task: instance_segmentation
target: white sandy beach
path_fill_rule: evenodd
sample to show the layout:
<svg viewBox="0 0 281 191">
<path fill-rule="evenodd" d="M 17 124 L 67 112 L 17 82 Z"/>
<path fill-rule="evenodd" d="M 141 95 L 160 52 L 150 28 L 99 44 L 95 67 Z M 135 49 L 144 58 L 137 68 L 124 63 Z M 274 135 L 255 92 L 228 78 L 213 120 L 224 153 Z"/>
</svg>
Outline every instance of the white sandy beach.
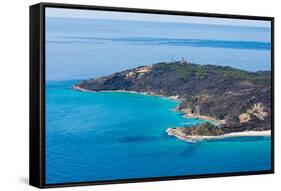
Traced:
<svg viewBox="0 0 281 191">
<path fill-rule="evenodd" d="M 251 131 L 235 132 L 221 135 L 217 136 L 195 136 L 191 135 L 191 136 L 186 135 L 179 130 L 174 128 L 169 128 L 165 131 L 171 136 L 174 136 L 181 140 L 188 142 L 193 142 L 200 141 L 208 139 L 220 139 L 232 137 L 243 137 L 262 136 L 271 136 L 271 130 L 259 131 Z"/>
<path fill-rule="evenodd" d="M 75 85 L 71 87 L 73 88 L 73 90 L 84 92 L 96 92 L 94 91 L 88 90 Z"/>
<path fill-rule="evenodd" d="M 74 91 L 75 90 L 83 92 L 116 92 L 125 93 L 140 94 L 145 95 L 156 96 L 166 98 L 172 100 L 180 100 L 179 97 L 180 96 L 167 96 L 155 94 L 151 92 L 139 92 L 135 91 L 119 90 L 110 90 L 94 91 L 85 89 L 75 85 L 73 87 Z"/>
</svg>

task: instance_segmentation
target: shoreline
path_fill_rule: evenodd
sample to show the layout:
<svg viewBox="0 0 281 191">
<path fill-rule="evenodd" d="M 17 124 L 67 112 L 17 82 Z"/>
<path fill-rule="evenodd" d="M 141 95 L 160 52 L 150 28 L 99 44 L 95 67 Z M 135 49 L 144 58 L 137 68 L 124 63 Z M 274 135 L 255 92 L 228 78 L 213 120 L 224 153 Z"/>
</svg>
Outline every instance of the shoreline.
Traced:
<svg viewBox="0 0 281 191">
<path fill-rule="evenodd" d="M 177 128 L 167 128 L 167 130 L 166 131 L 169 136 L 174 136 L 179 139 L 186 142 L 196 142 L 205 140 L 216 139 L 221 139 L 235 137 L 254 137 L 267 136 L 265 137 L 271 136 L 271 130 L 257 131 L 250 131 L 234 132 L 220 135 L 216 136 L 209 136 L 191 135 L 187 135 L 183 133 Z"/>
<path fill-rule="evenodd" d="M 80 87 L 76 85 L 73 85 L 72 88 L 77 91 L 86 92 L 116 92 L 125 93 L 138 94 L 150 96 L 156 96 L 171 100 L 178 101 L 182 101 L 182 99 L 180 99 L 178 95 L 176 96 L 169 96 L 159 95 L 152 92 L 139 92 L 135 91 L 119 90 L 106 90 L 98 91 L 88 90 Z M 172 108 L 171 111 L 178 112 L 182 114 L 182 117 L 190 119 L 197 119 L 208 122 L 212 124 L 217 125 L 223 124 L 226 122 L 223 120 L 219 120 L 209 116 L 205 116 L 193 114 L 189 112 L 189 111 L 185 109 L 181 110 L 178 109 L 178 105 L 176 108 Z"/>
<path fill-rule="evenodd" d="M 216 126 L 222 125 L 226 123 L 225 120 L 220 120 L 210 116 L 200 115 L 191 113 L 188 109 L 184 109 L 180 110 L 177 110 L 183 113 L 183 117 L 191 119 L 197 119 L 205 121 L 210 123 Z"/>
<path fill-rule="evenodd" d="M 187 142 L 196 142 L 205 140 L 216 139 L 221 139 L 233 137 L 245 137 L 264 136 L 271 136 L 271 130 L 257 131 L 252 131 L 234 132 L 216 136 L 210 136 L 190 135 L 186 135 L 180 131 L 180 128 L 186 128 L 184 127 L 180 127 L 176 128 L 168 128 L 166 129 L 166 133 L 170 136 L 174 136 L 180 140 Z M 167 96 L 155 94 L 152 92 L 139 92 L 135 91 L 119 90 L 106 90 L 98 91 L 88 90 L 80 87 L 76 85 L 73 85 L 72 88 L 77 91 L 86 92 L 116 92 L 123 93 L 138 94 L 150 96 L 155 96 L 160 97 L 171 100 L 181 101 L 178 96 Z M 226 122 L 223 120 L 219 120 L 209 116 L 203 116 L 191 113 L 190 111 L 186 109 L 180 110 L 176 108 L 172 109 L 171 110 L 175 112 L 180 112 L 182 115 L 182 117 L 192 119 L 197 119 L 212 123 L 212 124 L 217 126 L 218 125 L 224 124 Z"/>
<path fill-rule="evenodd" d="M 71 87 L 73 88 L 73 89 L 77 91 L 86 92 L 114 92 L 125 93 L 138 94 L 151 96 L 155 96 L 165 98 L 170 100 L 181 101 L 181 99 L 179 99 L 179 96 L 167 96 L 151 93 L 153 92 L 139 92 L 135 91 L 121 90 L 102 90 L 100 91 L 88 90 L 75 85 Z"/>
</svg>

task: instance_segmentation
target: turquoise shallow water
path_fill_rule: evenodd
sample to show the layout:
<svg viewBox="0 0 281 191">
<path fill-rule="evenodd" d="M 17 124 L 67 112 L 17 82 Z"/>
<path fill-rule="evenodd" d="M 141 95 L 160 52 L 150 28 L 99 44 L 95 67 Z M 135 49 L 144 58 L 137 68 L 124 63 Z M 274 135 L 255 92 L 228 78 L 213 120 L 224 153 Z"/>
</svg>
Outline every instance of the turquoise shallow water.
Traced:
<svg viewBox="0 0 281 191">
<path fill-rule="evenodd" d="M 109 180 L 150 177 L 172 176 L 217 173 L 270 170 L 270 147 L 271 141 L 270 137 L 251 137 L 231 138 L 193 143 L 187 143 L 169 136 L 165 132 L 166 128 L 183 125 L 191 125 L 201 121 L 183 118 L 180 114 L 170 110 L 177 106 L 178 102 L 159 97 L 125 93 L 90 93 L 74 91 L 70 88 L 76 81 L 58 81 L 54 82 L 47 82 L 46 91 L 46 184 L 88 181 Z"/>
</svg>

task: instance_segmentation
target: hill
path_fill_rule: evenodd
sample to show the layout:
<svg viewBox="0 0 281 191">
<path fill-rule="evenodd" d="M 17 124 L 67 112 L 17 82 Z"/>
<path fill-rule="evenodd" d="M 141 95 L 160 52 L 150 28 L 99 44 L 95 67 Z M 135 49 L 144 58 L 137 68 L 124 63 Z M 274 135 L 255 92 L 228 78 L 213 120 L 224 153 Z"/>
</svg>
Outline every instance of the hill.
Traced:
<svg viewBox="0 0 281 191">
<path fill-rule="evenodd" d="M 208 132 L 206 128 L 202 131 L 198 130 L 198 127 L 190 127 L 197 128 L 195 132 L 201 135 L 208 134 L 212 134 L 214 128 L 220 128 L 220 134 L 234 132 L 238 132 L 252 130 L 258 131 L 271 129 L 271 71 L 250 72 L 233 68 L 227 66 L 203 65 L 177 61 L 168 63 L 166 62 L 154 64 L 150 66 L 143 66 L 115 73 L 111 75 L 102 77 L 96 79 L 84 80 L 75 85 L 76 89 L 91 91 L 118 90 L 144 92 L 152 95 L 175 96 L 182 101 L 177 108 L 188 117 L 196 117 L 213 121 L 214 127 L 210 126 Z"/>
</svg>

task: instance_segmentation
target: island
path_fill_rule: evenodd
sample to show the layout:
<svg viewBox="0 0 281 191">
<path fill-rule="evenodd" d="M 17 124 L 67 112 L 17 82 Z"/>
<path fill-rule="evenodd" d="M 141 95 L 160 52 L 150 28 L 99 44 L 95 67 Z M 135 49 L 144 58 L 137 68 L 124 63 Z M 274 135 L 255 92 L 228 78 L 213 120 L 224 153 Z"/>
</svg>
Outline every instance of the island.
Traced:
<svg viewBox="0 0 281 191">
<path fill-rule="evenodd" d="M 271 132 L 271 71 L 263 71 L 251 72 L 238 69 L 227 66 L 205 65 L 196 64 L 185 61 L 175 61 L 173 62 L 163 62 L 147 66 L 141 66 L 136 68 L 114 73 L 110 75 L 88 80 L 81 81 L 72 87 L 76 90 L 89 92 L 94 91 L 116 91 L 136 93 L 140 93 L 157 96 L 164 96 L 173 99 L 178 99 L 180 102 L 175 110 L 181 112 L 184 117 L 202 119 L 202 123 L 190 127 L 170 127 L 165 131 L 170 135 L 185 141 L 195 141 L 213 138 L 220 138 L 236 136 L 270 136 Z"/>
</svg>

